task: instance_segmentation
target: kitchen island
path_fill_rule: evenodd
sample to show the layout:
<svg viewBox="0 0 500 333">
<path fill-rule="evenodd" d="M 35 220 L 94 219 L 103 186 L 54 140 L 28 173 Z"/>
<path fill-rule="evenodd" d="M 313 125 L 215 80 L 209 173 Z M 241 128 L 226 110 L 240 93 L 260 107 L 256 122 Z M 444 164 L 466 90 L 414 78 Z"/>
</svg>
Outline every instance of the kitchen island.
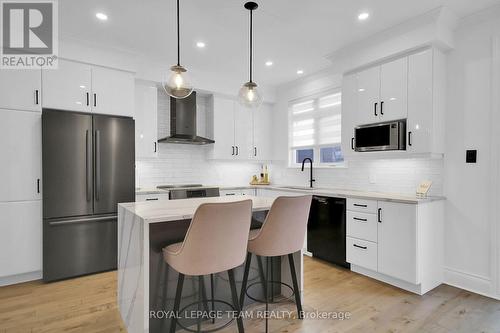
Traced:
<svg viewBox="0 0 500 333">
<path fill-rule="evenodd" d="M 230 202 L 251 199 L 253 203 L 253 215 L 252 227 L 257 228 L 264 219 L 274 200 L 273 198 L 246 196 L 227 196 L 225 197 L 199 198 L 165 201 L 127 203 L 119 204 L 118 211 L 118 287 L 117 294 L 119 310 L 123 321 L 129 333 L 150 332 L 165 332 L 170 326 L 169 311 L 173 310 L 173 303 L 178 273 L 162 260 L 161 249 L 166 246 L 183 240 L 189 226 L 190 221 L 199 205 L 205 203 Z M 229 286 L 226 272 L 214 275 L 214 298 L 230 302 Z M 286 259 L 274 258 L 271 274 L 274 279 L 291 285 L 291 278 Z M 181 309 L 196 300 L 199 291 L 194 279 L 186 277 L 181 304 Z M 303 269 L 301 252 L 296 252 L 294 256 L 298 273 L 299 287 L 303 291 L 302 283 Z M 235 270 L 238 292 L 240 291 L 243 272 L 243 265 Z M 259 279 L 257 267 L 252 266 L 250 272 L 249 285 Z M 272 294 L 290 296 L 286 287 L 276 288 Z M 251 292 L 256 298 L 263 298 L 257 284 Z M 209 299 L 211 289 L 210 278 L 205 276 L 206 289 Z M 185 320 L 184 325 L 191 325 L 195 321 Z M 197 310 L 195 306 L 185 311 Z M 252 301 L 248 297 L 245 304 Z M 216 308 L 224 311 L 229 309 Z"/>
</svg>

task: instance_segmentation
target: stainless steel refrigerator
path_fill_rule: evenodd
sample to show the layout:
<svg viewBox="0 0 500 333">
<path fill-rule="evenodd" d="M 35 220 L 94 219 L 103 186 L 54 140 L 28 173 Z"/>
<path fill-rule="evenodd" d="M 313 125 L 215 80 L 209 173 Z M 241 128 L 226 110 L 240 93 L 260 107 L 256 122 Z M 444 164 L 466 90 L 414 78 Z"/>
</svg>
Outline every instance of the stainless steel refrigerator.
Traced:
<svg viewBox="0 0 500 333">
<path fill-rule="evenodd" d="M 43 199 L 43 281 L 51 281 L 98 272 L 115 269 L 117 265 L 117 203 L 135 201 L 135 146 L 134 123 L 133 118 L 88 114 L 44 109 L 42 115 Z"/>
</svg>

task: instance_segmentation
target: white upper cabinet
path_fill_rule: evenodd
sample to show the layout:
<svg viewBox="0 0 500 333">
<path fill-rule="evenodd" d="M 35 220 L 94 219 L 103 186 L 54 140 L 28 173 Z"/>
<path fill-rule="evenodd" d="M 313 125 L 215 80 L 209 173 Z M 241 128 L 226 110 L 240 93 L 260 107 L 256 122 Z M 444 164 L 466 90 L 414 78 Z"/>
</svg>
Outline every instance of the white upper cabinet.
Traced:
<svg viewBox="0 0 500 333">
<path fill-rule="evenodd" d="M 1 70 L 0 77 L 0 108 L 7 109 L 29 111 L 41 111 L 42 106 L 41 85 L 41 70 L 20 70 L 10 69 L 8 70 Z"/>
<path fill-rule="evenodd" d="M 380 92 L 380 65 L 363 71 L 357 74 L 357 111 L 354 120 L 356 125 L 362 125 L 379 122 Z"/>
<path fill-rule="evenodd" d="M 41 194 L 41 113 L 2 109 L 0 112 L 0 150 L 2 154 L 2 160 L 5 162 L 0 163 L 0 202 L 11 201 L 18 201 L 41 200 Z"/>
<path fill-rule="evenodd" d="M 133 117 L 134 103 L 134 78 L 132 73 L 95 66 L 92 69 L 92 94 L 91 103 L 93 112 L 97 113 L 113 115 L 119 115 Z"/>
<path fill-rule="evenodd" d="M 158 149 L 157 136 L 158 132 L 157 123 L 157 87 L 138 84 L 135 87 L 135 112 L 136 154 L 136 158 L 156 157 Z"/>
<path fill-rule="evenodd" d="M 253 114 L 254 110 L 252 109 L 241 106 L 239 103 L 235 103 L 234 132 L 235 130 L 235 145 L 236 149 L 235 156 L 236 159 L 247 160 L 252 158 L 254 154 L 253 135 Z"/>
<path fill-rule="evenodd" d="M 415 284 L 420 282 L 417 269 L 417 237 L 418 233 L 417 226 L 417 206 L 413 204 L 407 204 L 379 201 L 378 204 L 379 209 L 378 224 L 378 272 L 390 276 Z"/>
<path fill-rule="evenodd" d="M 213 149 L 210 156 L 215 159 L 231 159 L 235 157 L 235 146 L 234 123 L 235 119 L 234 115 L 235 111 L 235 102 L 229 99 L 217 97 L 213 97 L 213 138 L 216 142 L 212 145 Z"/>
<path fill-rule="evenodd" d="M 246 108 L 240 105 L 235 101 L 231 99 L 217 96 L 213 98 L 213 137 L 215 141 L 210 157 L 214 159 L 262 160 L 270 160 L 272 156 L 271 147 L 271 105 L 263 105 L 258 109 L 252 109 Z"/>
<path fill-rule="evenodd" d="M 44 108 L 49 108 L 72 111 L 85 112 L 92 112 L 102 114 L 126 116 L 134 117 L 134 77 L 132 73 L 119 70 L 112 69 L 61 59 L 59 62 L 59 68 L 55 70 L 43 70 L 42 76 L 43 88 L 43 97 L 42 102 Z"/>
<path fill-rule="evenodd" d="M 430 49 L 409 56 L 408 61 L 408 110 L 407 133 L 407 151 L 414 153 L 423 153 L 430 152 L 439 154 L 444 153 L 444 117 L 446 86 L 445 84 L 446 68 L 445 57 L 440 51 Z"/>
<path fill-rule="evenodd" d="M 87 112 L 91 112 L 91 65 L 69 61 L 61 59 L 59 62 L 58 69 L 46 69 L 42 71 L 43 98 L 42 101 L 44 108 L 48 108 L 74 111 Z"/>
<path fill-rule="evenodd" d="M 264 103 L 260 108 L 252 111 L 253 113 L 253 158 L 257 160 L 270 160 L 272 157 L 271 135 L 272 125 L 272 107 Z"/>
<path fill-rule="evenodd" d="M 407 95 L 408 73 L 408 64 L 406 57 L 382 65 L 380 72 L 380 97 L 378 113 L 381 121 L 387 121 L 403 119 L 407 119 Z"/>
<path fill-rule="evenodd" d="M 388 152 L 355 153 L 352 148 L 352 142 L 354 135 L 354 130 L 357 126 L 399 120 L 406 120 L 406 153 L 416 155 L 429 154 L 438 155 L 444 153 L 444 142 L 446 98 L 446 56 L 436 48 L 428 48 L 388 62 L 357 72 L 352 72 L 344 75 L 342 87 L 342 145 L 345 157 L 349 157 L 365 155 L 374 158 Z M 401 156 L 404 152 L 397 152 Z"/>
</svg>

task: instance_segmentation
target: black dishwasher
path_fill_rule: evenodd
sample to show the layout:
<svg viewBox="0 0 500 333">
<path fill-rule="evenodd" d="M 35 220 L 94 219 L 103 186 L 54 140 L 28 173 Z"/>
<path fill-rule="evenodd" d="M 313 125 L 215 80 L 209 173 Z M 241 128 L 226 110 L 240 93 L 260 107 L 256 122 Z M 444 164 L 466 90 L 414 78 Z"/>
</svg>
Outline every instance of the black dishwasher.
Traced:
<svg viewBox="0 0 500 333">
<path fill-rule="evenodd" d="M 340 198 L 314 196 L 312 201 L 308 224 L 307 243 L 307 250 L 315 257 L 349 269 L 350 264 L 346 262 L 346 199 Z"/>
</svg>

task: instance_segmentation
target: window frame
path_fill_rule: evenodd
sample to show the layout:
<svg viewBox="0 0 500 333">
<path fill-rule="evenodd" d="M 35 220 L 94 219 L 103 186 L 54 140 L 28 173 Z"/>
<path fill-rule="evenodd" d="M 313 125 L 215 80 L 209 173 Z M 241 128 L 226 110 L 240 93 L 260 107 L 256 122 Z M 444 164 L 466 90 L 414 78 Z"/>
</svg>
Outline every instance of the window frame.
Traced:
<svg viewBox="0 0 500 333">
<path fill-rule="evenodd" d="M 296 163 L 296 150 L 301 149 L 313 149 L 314 162 L 313 163 L 314 167 L 319 168 L 342 168 L 347 167 L 345 156 L 343 162 L 322 163 L 321 161 L 320 149 L 326 147 L 331 147 L 337 144 L 318 144 L 296 147 L 292 146 L 293 138 L 293 121 L 311 118 L 309 113 L 293 116 L 292 106 L 296 104 L 304 103 L 313 99 L 314 111 L 311 112 L 319 112 L 313 118 L 314 120 L 321 118 L 321 113 L 326 114 L 326 111 L 319 111 L 319 106 L 318 105 L 320 98 L 335 94 L 342 94 L 342 90 L 341 87 L 335 87 L 306 96 L 289 101 L 287 111 L 288 119 L 287 123 L 288 139 L 288 168 L 301 168 L 301 163 Z M 314 141 L 319 143 L 319 122 L 315 121 L 314 124 Z M 342 144 L 340 141 L 338 144 L 342 150 Z M 342 117 L 342 103 L 341 106 L 340 116 Z"/>
</svg>

